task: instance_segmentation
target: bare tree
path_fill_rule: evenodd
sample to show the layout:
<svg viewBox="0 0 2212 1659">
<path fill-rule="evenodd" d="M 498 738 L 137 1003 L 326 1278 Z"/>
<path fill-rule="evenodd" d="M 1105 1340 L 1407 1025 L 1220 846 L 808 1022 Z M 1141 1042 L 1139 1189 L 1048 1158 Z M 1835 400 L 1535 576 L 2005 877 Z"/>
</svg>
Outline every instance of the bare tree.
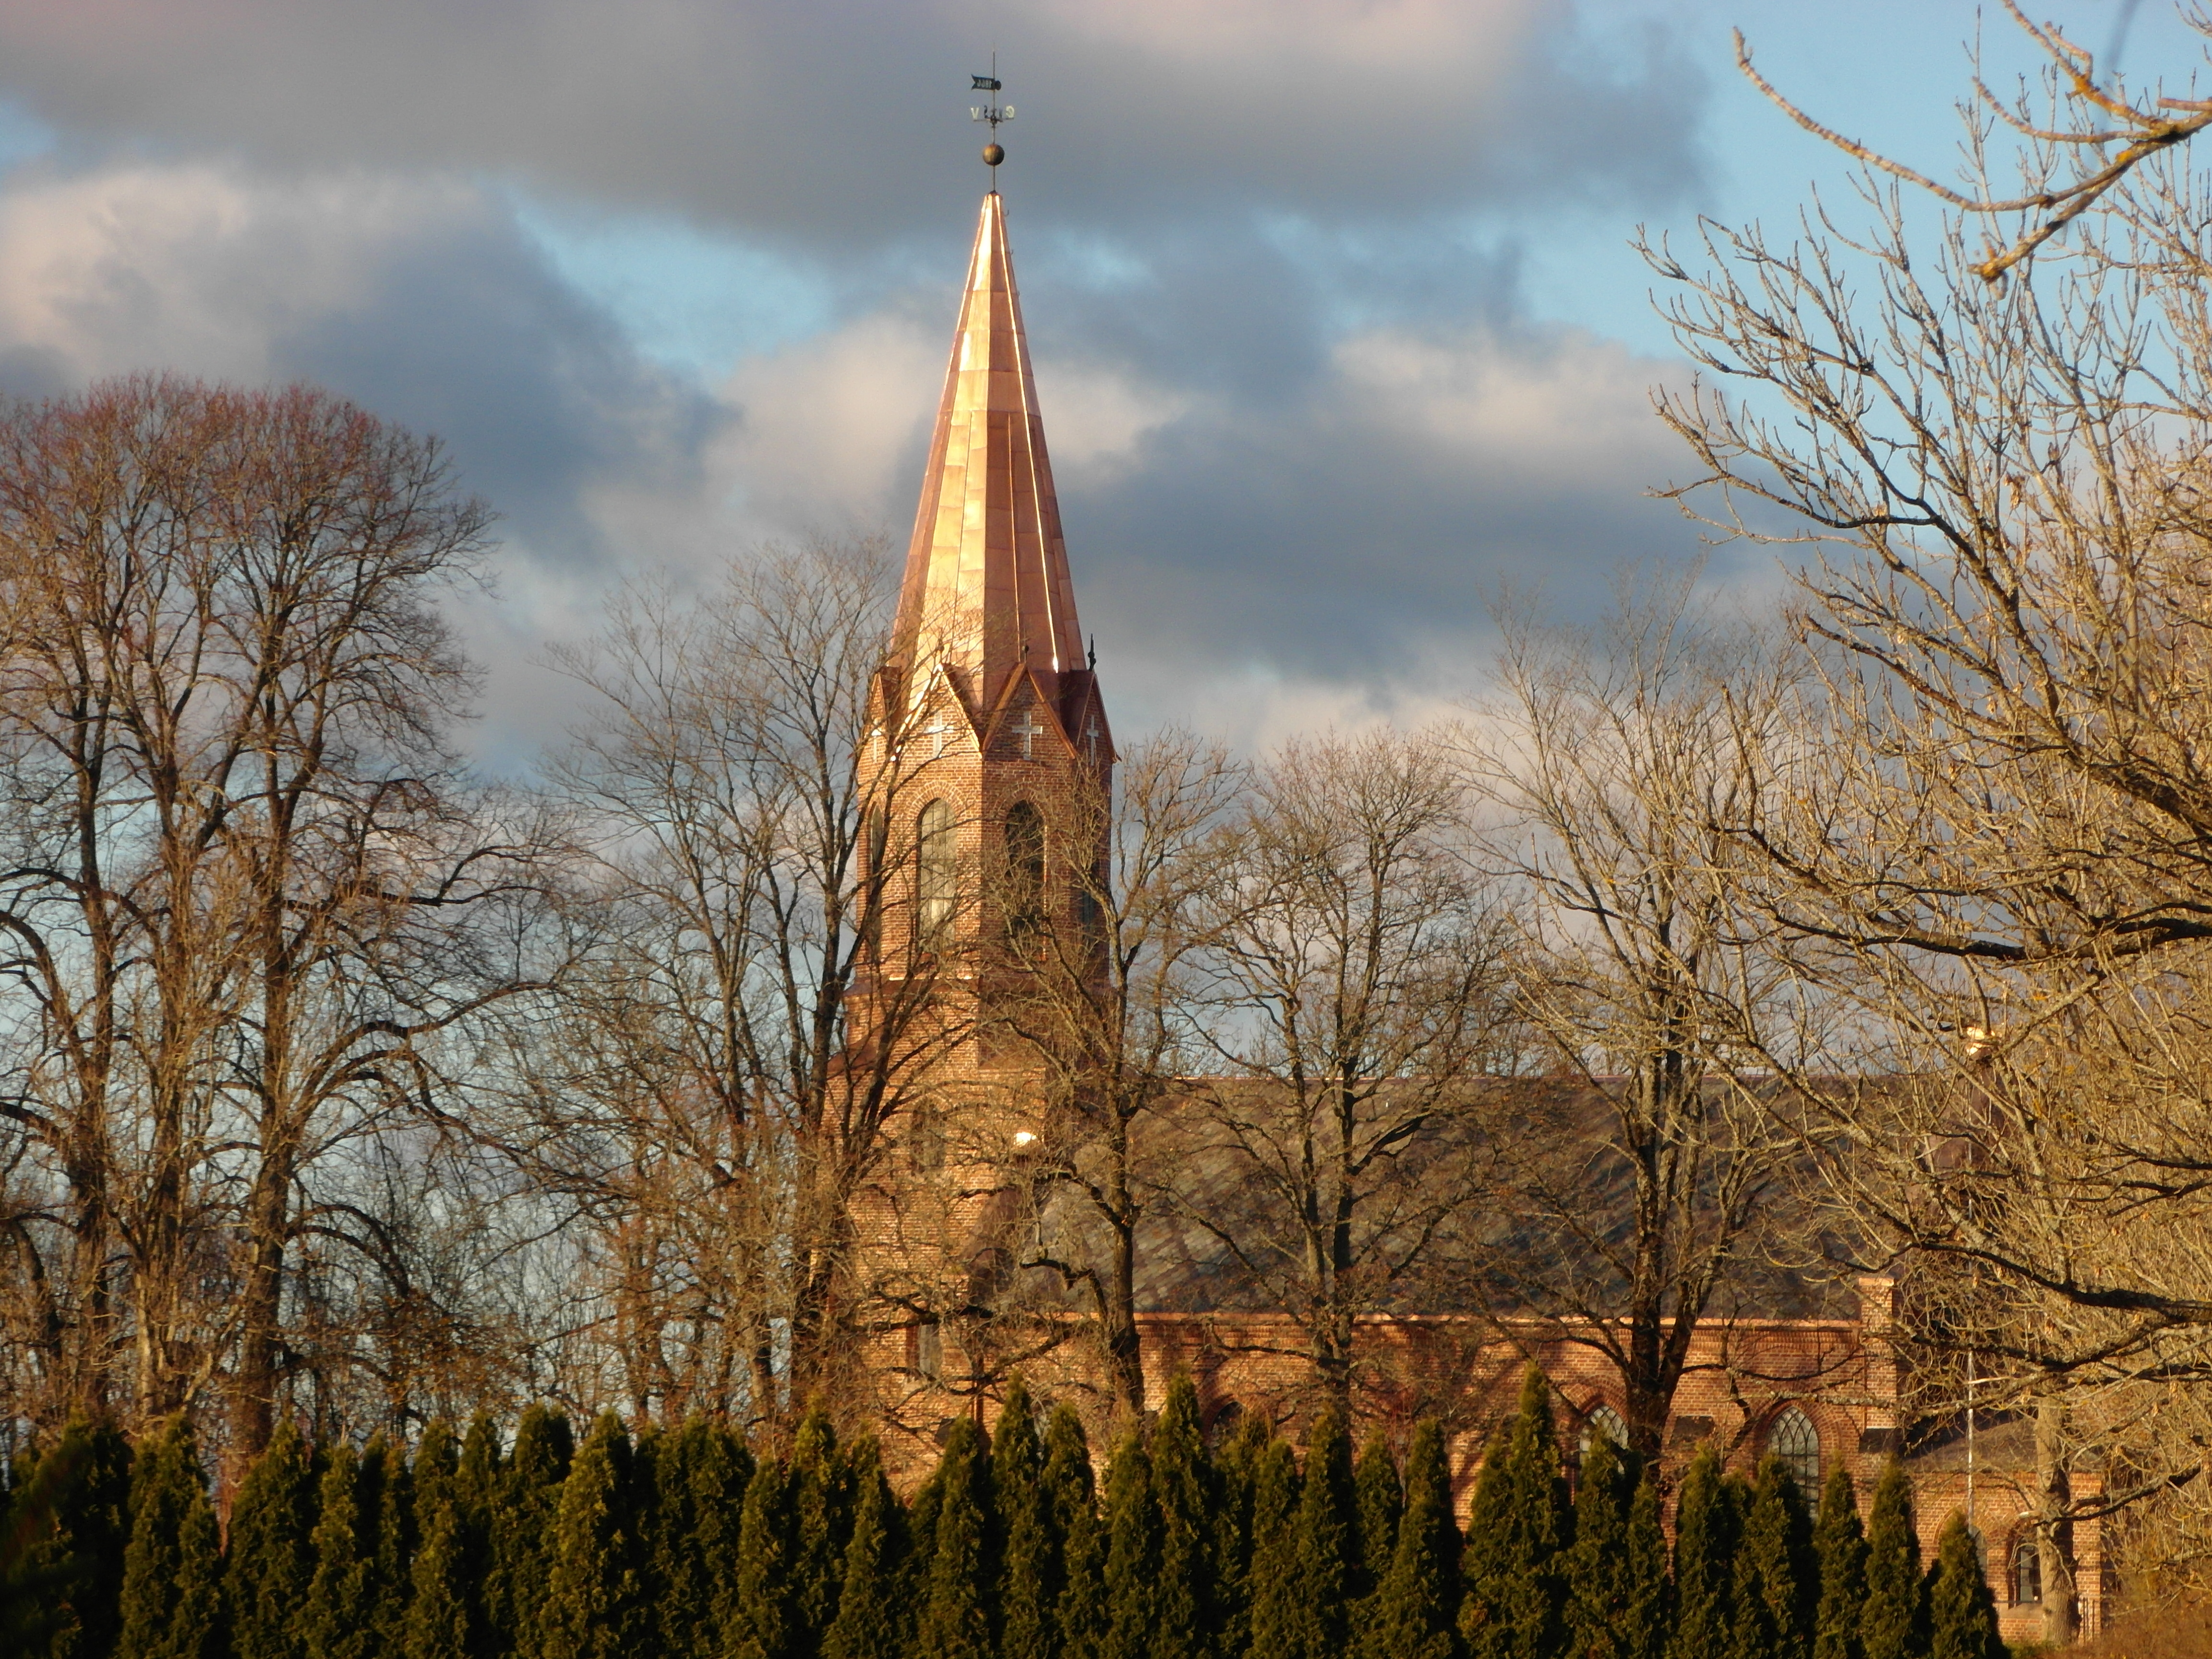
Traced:
<svg viewBox="0 0 2212 1659">
<path fill-rule="evenodd" d="M 1729 833 L 1757 777 L 1744 751 L 1773 744 L 1793 707 L 1791 659 L 1756 623 L 1718 621 L 1694 599 L 1694 574 L 1655 582 L 1624 578 L 1613 610 L 1595 634 L 1541 629 L 1522 613 L 1506 613 L 1495 694 L 1475 711 L 1472 769 L 1495 822 L 1483 837 L 1486 861 L 1510 891 L 1517 1010 L 1546 1057 L 1551 1085 L 1532 1079 L 1502 1097 L 1492 1127 L 1500 1189 L 1480 1276 L 1495 1311 L 1601 1352 L 1619 1372 L 1632 1447 L 1654 1456 L 1698 1334 L 1774 1283 L 1759 1273 L 1777 1249 L 1784 1173 L 1797 1140 L 1773 1121 L 1778 1103 L 1761 1057 L 1821 1051 L 1803 1027 L 1817 1005 L 1748 900 L 1747 849 Z"/>
<path fill-rule="evenodd" d="M 1103 864 L 1069 872 L 1074 902 L 1069 915 L 1029 902 L 1027 873 L 1012 866 L 1002 873 L 1006 911 L 1018 920 L 1001 942 L 1012 991 L 998 1001 L 993 1019 L 1036 1058 L 1044 1110 L 1030 1162 L 1034 1199 L 1045 1212 L 1021 1265 L 1046 1269 L 1084 1295 L 1096 1324 L 1109 1387 L 1117 1411 L 1133 1419 L 1144 1411 L 1145 1382 L 1137 1319 L 1139 1240 L 1149 1188 L 1162 1177 L 1160 1110 L 1181 1097 L 1195 1053 L 1192 1024 L 1205 898 L 1220 868 L 1220 832 L 1244 781 L 1244 769 L 1223 750 L 1181 733 L 1167 733 L 1121 757 L 1115 799 L 1084 796 L 1065 807 L 1066 822 L 1047 825 L 1054 845 L 1105 849 Z"/>
<path fill-rule="evenodd" d="M 2183 1066 L 2212 931 L 2212 774 L 2207 769 L 2204 463 L 2212 434 L 2208 191 L 2185 142 L 2205 123 L 2193 100 L 2122 100 L 2083 52 L 2039 30 L 2055 67 L 2042 89 L 1972 112 L 1961 185 L 1938 189 L 1939 223 L 1924 235 L 1904 192 L 1929 180 L 1856 148 L 1870 230 L 1815 214 L 1792 243 L 1709 225 L 1700 272 L 1651 246 L 1684 349 L 1736 393 L 1698 387 L 1662 403 L 1705 472 L 1674 493 L 1728 530 L 1806 544 L 1798 623 L 1827 662 L 1827 723 L 1771 757 L 1735 831 L 1766 860 L 1777 926 L 1832 951 L 1834 988 L 1859 1000 L 1837 1068 L 1869 1079 L 1802 1092 L 1853 1155 L 1832 1166 L 1860 1220 L 1912 1258 L 1923 1377 L 2039 1419 L 2046 1541 L 2069 1510 L 2158 1498 L 2132 1534 L 2157 1553 L 2198 1530 L 2212 1307 L 2197 1211 L 2209 1174 L 2202 1094 Z M 2068 1468 L 2106 1466 L 2117 1492 L 2067 1500 Z"/>
<path fill-rule="evenodd" d="M 745 1409 L 773 1416 L 785 1396 L 831 1382 L 869 1316 L 854 1280 L 855 1207 L 888 1152 L 887 1127 L 935 1054 L 963 1035 L 933 1019 L 929 973 L 891 981 L 870 972 L 876 928 L 937 927 L 912 889 L 914 847 L 866 842 L 872 824 L 894 822 L 917 764 L 901 732 L 871 730 L 893 597 L 882 548 L 872 544 L 765 550 L 707 600 L 638 588 L 619 599 L 599 640 L 554 659 L 596 695 L 593 710 L 556 767 L 557 785 L 593 829 L 601 891 L 600 971 L 579 1004 L 578 1046 L 549 1061 L 562 1086 L 543 1096 L 563 1115 L 533 1161 L 561 1160 L 560 1182 L 588 1187 L 611 1226 L 647 1229 L 623 1247 L 623 1318 L 634 1376 L 659 1375 L 671 1316 L 657 1281 L 689 1308 L 680 1328 L 720 1328 L 720 1343 L 738 1345 Z M 688 1397 L 663 1375 L 640 1395 Z"/>
<path fill-rule="evenodd" d="M 1355 1385 L 1355 1322 L 1361 1315 L 1416 1305 L 1445 1239 L 1482 1190 L 1473 1109 L 1499 1054 L 1505 987 L 1499 930 L 1468 860 L 1462 773 L 1444 735 L 1384 733 L 1287 745 L 1262 767 L 1228 833 L 1222 864 L 1203 897 L 1209 957 L 1200 1035 L 1223 1075 L 1196 1079 L 1181 1112 L 1191 1137 L 1165 1180 L 1176 1211 L 1204 1232 L 1265 1304 L 1291 1316 L 1325 1390 L 1343 1400 Z"/>
<path fill-rule="evenodd" d="M 445 741 L 471 682 L 430 603 L 438 586 L 467 575 L 483 544 L 485 510 L 457 495 L 439 449 L 311 389 L 249 394 L 143 379 L 106 385 L 75 401 L 14 410 L 0 429 L 0 544 L 10 639 L 0 705 L 12 866 L 4 877 L 13 1115 L 52 1156 L 60 1180 L 49 1215 L 72 1243 L 41 1319 L 63 1405 L 106 1400 L 128 1340 L 133 1406 L 143 1414 L 173 1409 L 221 1377 L 230 1401 L 232 1451 L 248 1456 L 265 1440 L 283 1370 L 288 1261 L 307 1231 L 348 1237 L 348 1198 L 313 1178 L 317 1160 L 407 1115 L 428 1090 L 419 1043 L 518 986 L 508 960 L 475 951 L 469 930 L 525 859 L 465 785 Z"/>
</svg>

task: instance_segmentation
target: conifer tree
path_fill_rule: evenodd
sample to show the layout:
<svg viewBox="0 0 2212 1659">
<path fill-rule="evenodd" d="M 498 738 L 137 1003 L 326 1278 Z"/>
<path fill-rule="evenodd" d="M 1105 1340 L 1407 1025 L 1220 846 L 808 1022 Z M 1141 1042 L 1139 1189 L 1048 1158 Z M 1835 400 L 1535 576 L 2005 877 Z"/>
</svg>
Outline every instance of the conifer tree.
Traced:
<svg viewBox="0 0 2212 1659">
<path fill-rule="evenodd" d="M 1677 1508 L 1673 1578 L 1675 1611 L 1670 1659 L 1710 1659 L 1729 1652 L 1734 1632 L 1734 1562 L 1740 1537 L 1740 1517 L 1735 1508 L 1735 1486 L 1723 1478 L 1717 1452 L 1709 1443 L 1700 1447 L 1685 1474 Z"/>
<path fill-rule="evenodd" d="M 1357 1506 L 1350 1442 L 1342 1415 L 1333 1407 L 1322 1411 L 1310 1428 L 1296 1523 L 1302 1615 L 1291 1651 L 1312 1659 L 1333 1659 L 1348 1648 Z"/>
<path fill-rule="evenodd" d="M 1629 1567 L 1628 1534 L 1632 1486 L 1621 1453 L 1608 1433 L 1594 1430 L 1583 1464 L 1575 1505 L 1574 1539 L 1565 1555 L 1565 1651 L 1571 1659 L 1621 1659 L 1620 1644 L 1626 1631 Z"/>
<path fill-rule="evenodd" d="M 1859 1624 L 1864 1659 L 1924 1659 L 1927 1650 L 1926 1607 L 1910 1479 L 1894 1457 L 1887 1464 L 1876 1487 L 1867 1532 L 1867 1593 Z"/>
<path fill-rule="evenodd" d="M 1810 1659 L 1813 1620 L 1817 1603 L 1817 1567 L 1813 1558 L 1810 1522 L 1796 1481 L 1777 1458 L 1764 1459 L 1749 1503 L 1737 1564 L 1735 1659 Z"/>
<path fill-rule="evenodd" d="M 964 1415 L 952 1424 L 939 1471 L 941 1480 L 935 1523 L 935 1543 L 928 1569 L 927 1595 L 921 1611 L 918 1650 L 923 1659 L 988 1659 L 992 1650 L 994 1613 L 988 1594 L 997 1576 L 989 1553 L 995 1528 L 988 1445 L 975 1423 Z"/>
<path fill-rule="evenodd" d="M 1304 1638 L 1304 1622 L 1301 1600 L 1298 1518 L 1302 1484 L 1294 1455 L 1286 1442 L 1271 1439 L 1259 1462 L 1254 1486 L 1249 1654 L 1256 1659 L 1291 1655 Z"/>
<path fill-rule="evenodd" d="M 1266 1454 L 1271 1433 L 1266 1419 L 1255 1414 L 1245 1417 L 1216 1462 L 1217 1506 L 1213 1553 L 1216 1563 L 1215 1622 L 1216 1649 L 1225 1659 L 1236 1659 L 1248 1650 L 1250 1639 L 1254 1500 L 1260 1465 Z"/>
<path fill-rule="evenodd" d="M 1441 1428 L 1429 1419 L 1418 1425 L 1407 1459 L 1404 1504 L 1388 1571 L 1383 1577 L 1364 1632 L 1360 1659 L 1451 1659 L 1455 1644 L 1454 1591 L 1458 1576 L 1459 1539 Z"/>
<path fill-rule="evenodd" d="M 376 1659 L 378 1599 L 375 1576 L 374 1505 L 378 1495 L 362 1459 L 342 1441 L 325 1455 L 319 1492 L 317 1521 L 312 1537 L 315 1563 L 302 1624 L 303 1645 L 308 1659 Z"/>
<path fill-rule="evenodd" d="M 1104 1573 L 1105 1544 L 1099 1522 L 1090 1452 L 1081 1420 L 1073 1407 L 1065 1402 L 1055 1407 L 1045 1431 L 1041 1489 L 1051 1532 L 1059 1543 L 1062 1578 L 1054 1611 L 1054 1625 L 1065 1659 L 1095 1659 L 1103 1648 L 1108 1621 Z"/>
<path fill-rule="evenodd" d="M 482 1642 L 480 1599 L 481 1560 L 475 1519 L 463 1487 L 455 1437 L 451 1424 L 438 1419 L 425 1428 L 414 1467 L 415 1518 L 419 1537 L 411 1568 L 411 1591 L 404 1623 L 404 1659 L 475 1659 Z"/>
<path fill-rule="evenodd" d="M 113 1424 L 78 1418 L 70 1420 L 52 1449 L 37 1461 L 36 1480 L 52 1506 L 46 1538 L 28 1564 L 46 1659 L 110 1659 L 116 1653 L 131 1508 L 132 1454 L 129 1443 Z M 27 1490 L 18 1495 L 27 1500 L 34 1495 Z"/>
<path fill-rule="evenodd" d="M 1493 1443 L 1485 1462 L 1469 1525 L 1461 1630 L 1473 1659 L 1547 1659 L 1558 1644 L 1562 1601 L 1559 1555 L 1567 1540 L 1568 1522 L 1548 1382 L 1533 1363 L 1525 1372 L 1516 1414 L 1509 1433 Z"/>
<path fill-rule="evenodd" d="M 852 1449 L 847 1460 L 848 1488 L 854 1495 L 853 1520 L 841 1572 L 841 1591 L 836 1613 L 822 1644 L 823 1659 L 902 1659 L 908 1650 L 908 1626 L 901 1595 L 903 1517 L 896 1498 L 881 1469 L 876 1442 L 864 1437 Z"/>
<path fill-rule="evenodd" d="M 943 1507 L 945 1468 L 943 1457 L 915 1492 L 908 1508 L 907 1529 L 908 1542 L 905 1568 L 906 1597 L 910 1623 L 918 1639 L 921 1618 L 929 1595 L 929 1577 L 935 1553 L 939 1516 Z"/>
<path fill-rule="evenodd" d="M 1159 1510 L 1152 1490 L 1150 1459 L 1139 1429 L 1133 1424 L 1125 1430 L 1108 1463 L 1105 1511 L 1107 1538 L 1106 1582 L 1108 1619 L 1103 1650 L 1107 1659 L 1149 1659 L 1153 1591 L 1159 1567 Z"/>
<path fill-rule="evenodd" d="M 1668 1547 L 1662 1518 L 1662 1505 L 1656 1470 L 1647 1467 L 1636 1485 L 1630 1508 L 1627 1541 L 1627 1565 L 1623 1595 L 1623 1617 L 1615 1634 L 1618 1659 L 1663 1659 L 1674 1626 L 1674 1587 L 1668 1573 Z"/>
<path fill-rule="evenodd" d="M 1391 1565 L 1405 1498 L 1396 1464 L 1386 1436 L 1379 1427 L 1370 1432 L 1354 1468 L 1354 1531 L 1350 1565 L 1349 1605 L 1356 1638 L 1373 1613 L 1376 1595 Z"/>
<path fill-rule="evenodd" d="M 698 1637 L 700 1659 L 724 1659 L 737 1627 L 737 1583 L 734 1568 L 741 1553 L 744 1499 L 756 1469 L 755 1458 L 741 1437 L 724 1425 L 711 1425 L 694 1454 L 690 1472 L 696 1545 L 690 1553 L 703 1580 L 703 1603 L 708 1621 Z"/>
<path fill-rule="evenodd" d="M 1811 1659 L 1863 1659 L 1859 1622 L 1867 1592 L 1867 1547 L 1851 1476 L 1840 1461 L 1832 1468 L 1824 1487 L 1813 1539 L 1820 1584 Z"/>
<path fill-rule="evenodd" d="M 643 1626 L 642 1554 L 631 1442 L 619 1417 L 609 1411 L 600 1415 L 576 1453 L 560 1492 L 554 1522 L 544 1599 L 539 1611 L 539 1650 L 544 1659 L 635 1659 Z"/>
<path fill-rule="evenodd" d="M 380 1656 L 398 1655 L 404 1646 L 406 1612 L 411 1592 L 411 1568 L 416 1540 L 412 1477 L 403 1447 L 391 1437 L 379 1432 L 362 1456 L 362 1474 L 374 1498 L 363 1498 L 364 1513 L 372 1516 L 373 1558 L 372 1584 L 375 1651 Z"/>
<path fill-rule="evenodd" d="M 729 1651 L 733 1659 L 785 1659 L 795 1651 L 795 1477 L 787 1459 L 772 1455 L 762 1458 L 747 1486 L 741 1516 L 738 1550 L 734 1568 L 733 1630 Z"/>
<path fill-rule="evenodd" d="M 824 1406 L 817 1400 L 808 1409 L 794 1437 L 792 1457 L 794 1486 L 793 1634 L 801 1652 L 815 1652 L 835 1615 L 843 1554 L 848 1540 L 851 1518 L 845 1468 L 838 1455 L 834 1429 Z"/>
<path fill-rule="evenodd" d="M 2006 1659 L 2007 1649 L 1999 1633 L 1995 1601 L 1985 1579 L 1979 1554 L 1964 1516 L 1954 1511 L 1939 1535 L 1936 1562 L 1931 1575 L 1929 1620 L 1930 1659 Z"/>
<path fill-rule="evenodd" d="M 173 1416 L 137 1447 L 131 1487 L 131 1534 L 124 1560 L 118 1651 L 128 1659 L 216 1659 L 222 1646 L 220 1543 L 194 1437 L 183 1415 Z"/>
<path fill-rule="evenodd" d="M 241 1482 L 233 1504 L 224 1571 L 225 1595 L 233 1659 L 303 1659 L 302 1616 L 314 1567 L 312 1536 L 315 1518 L 315 1474 L 308 1449 L 294 1424 L 288 1419 L 279 1421 L 267 1445 Z"/>
<path fill-rule="evenodd" d="M 490 1527 L 490 1570 L 484 1599 L 492 1659 L 542 1659 L 539 1640 L 555 1518 L 561 1489 L 573 1457 L 572 1431 L 565 1414 L 534 1403 L 520 1415 L 511 1454 L 499 1471 Z"/>
<path fill-rule="evenodd" d="M 1158 1569 L 1152 1603 L 1152 1659 L 1207 1659 L 1216 1626 L 1214 1551 L 1217 1499 L 1214 1471 L 1206 1449 L 1194 1384 L 1187 1374 L 1178 1374 L 1170 1382 L 1149 1448 L 1152 1497 L 1158 1512 Z"/>
<path fill-rule="evenodd" d="M 991 1444 L 992 1481 L 1000 1526 L 999 1648 L 1001 1659 L 1048 1659 L 1060 1650 L 1054 1617 L 1061 1574 L 1057 1542 L 1042 1485 L 1042 1450 L 1025 1384 L 1018 1376 L 1010 1386 Z"/>
</svg>

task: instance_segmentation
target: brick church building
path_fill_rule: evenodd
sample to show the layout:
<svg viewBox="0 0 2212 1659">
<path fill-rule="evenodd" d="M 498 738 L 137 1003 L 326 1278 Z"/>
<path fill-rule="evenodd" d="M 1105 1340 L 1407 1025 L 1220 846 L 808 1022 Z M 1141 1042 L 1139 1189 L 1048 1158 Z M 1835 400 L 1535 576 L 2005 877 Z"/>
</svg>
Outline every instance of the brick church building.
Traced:
<svg viewBox="0 0 2212 1659">
<path fill-rule="evenodd" d="M 877 676 L 872 747 L 862 761 L 876 801 L 866 834 L 872 957 L 848 1004 L 848 1051 L 904 1077 L 890 1134 L 897 1149 L 860 1208 L 861 1276 L 882 1319 L 866 1364 L 890 1461 L 911 1472 L 925 1466 L 956 1413 L 992 1420 L 1006 1383 L 1018 1370 L 1034 1395 L 1089 1402 L 1103 1419 L 1100 1346 L 1084 1298 L 1030 1268 L 1054 1213 L 1036 1155 L 1052 1136 L 1053 1096 L 1036 1045 L 1002 1033 L 994 1002 L 1023 994 L 1021 958 L 993 945 L 1024 928 L 1075 945 L 1055 959 L 1079 986 L 1094 940 L 1115 752 L 1097 675 L 1081 629 L 999 194 L 985 196 L 902 580 L 890 659 Z M 1900 1291 L 1893 1279 L 1866 1277 L 1811 1310 L 1802 1297 L 1704 1322 L 1663 1434 L 1662 1468 L 1709 1439 L 1740 1469 L 1776 1455 L 1812 1481 L 1838 1461 L 1852 1472 L 1865 1503 L 1887 1457 L 1901 1453 L 1914 1475 L 1925 1553 L 1954 1509 L 1977 1528 L 2008 1640 L 2044 1639 L 2043 1574 L 2031 1520 L 2038 1486 L 2032 1433 L 2018 1420 L 1928 1425 L 1912 1413 L 1911 1382 L 1892 1343 Z M 1511 1405 L 1521 1368 L 1533 1357 L 1552 1379 L 1569 1457 L 1597 1430 L 1620 1434 L 1625 1407 L 1615 1366 L 1557 1321 L 1528 1328 L 1449 1309 L 1361 1319 L 1359 1412 L 1383 1424 L 1435 1413 L 1450 1431 L 1464 1499 L 1488 1428 Z M 1136 1336 L 1148 1402 L 1184 1370 L 1218 1418 L 1259 1410 L 1295 1434 L 1316 1392 L 1295 1323 L 1281 1312 L 1190 1291 L 1205 1264 L 1157 1224 L 1141 1238 Z M 2072 1523 L 2073 1598 L 2084 1635 L 2100 1628 L 2107 1583 L 2099 1522 Z M 2074 1473 L 2072 1499 L 2094 1499 L 2096 1475 Z"/>
</svg>

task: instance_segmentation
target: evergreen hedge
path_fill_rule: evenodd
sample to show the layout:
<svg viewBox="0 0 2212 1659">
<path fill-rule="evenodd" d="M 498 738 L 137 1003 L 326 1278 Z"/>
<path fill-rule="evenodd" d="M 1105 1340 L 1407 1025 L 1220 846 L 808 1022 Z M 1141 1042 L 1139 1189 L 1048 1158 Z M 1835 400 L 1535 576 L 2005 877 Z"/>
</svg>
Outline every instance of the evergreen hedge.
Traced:
<svg viewBox="0 0 2212 1659">
<path fill-rule="evenodd" d="M 1531 1369 L 1513 1419 L 1499 1426 L 1479 1477 L 1462 1542 L 1443 1432 L 1425 1422 L 1403 1449 L 1372 1434 L 1355 1457 L 1340 1416 L 1316 1420 L 1303 1457 L 1257 1415 L 1210 1439 L 1194 1386 L 1178 1377 L 1155 1422 L 1123 1430 L 1098 1484 L 1081 1419 L 1064 1403 L 1043 1420 L 1017 1384 L 988 1439 L 969 1417 L 951 1424 L 935 1472 L 908 1503 L 894 1492 L 872 1438 L 841 1445 L 825 1412 L 811 1410 L 781 1451 L 756 1451 L 718 1423 L 632 1431 L 608 1413 L 575 1445 L 565 1417 L 532 1407 L 506 1449 L 490 1420 L 428 1425 L 410 1458 L 393 1440 L 312 1448 L 286 1425 L 238 1486 L 222 1540 L 189 1425 L 173 1419 L 130 1448 L 112 1428 L 73 1422 L 46 1451 L 15 1461 L 0 1531 L 0 1639 L 23 1659 L 2003 1659 L 1994 1603 L 1964 1521 L 1953 1516 L 1923 1575 L 1904 1470 L 1886 1468 L 1864 1526 L 1850 1477 L 1832 1470 L 1816 1504 L 1772 1459 L 1747 1484 L 1705 1447 L 1683 1473 L 1671 1559 L 1655 1473 L 1601 1435 L 1567 1481 L 1548 1385 Z"/>
</svg>

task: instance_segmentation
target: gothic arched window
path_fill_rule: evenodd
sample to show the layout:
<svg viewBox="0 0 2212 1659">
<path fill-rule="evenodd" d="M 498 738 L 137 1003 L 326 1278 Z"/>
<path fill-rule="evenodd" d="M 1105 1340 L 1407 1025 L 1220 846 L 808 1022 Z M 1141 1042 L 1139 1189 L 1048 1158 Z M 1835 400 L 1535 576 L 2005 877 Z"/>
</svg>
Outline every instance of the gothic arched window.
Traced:
<svg viewBox="0 0 2212 1659">
<path fill-rule="evenodd" d="M 1768 1432 L 1766 1449 L 1796 1480 L 1802 1492 L 1810 1496 L 1817 1492 L 1820 1470 L 1820 1448 L 1818 1432 L 1810 1419 L 1796 1406 L 1790 1406 L 1775 1419 Z"/>
<path fill-rule="evenodd" d="M 1006 913 L 1017 925 L 1032 925 L 1038 920 L 1042 901 L 1045 866 L 1045 830 L 1041 815 L 1035 805 L 1024 800 L 1008 808 L 1005 822 L 1005 843 L 1007 870 Z"/>
<path fill-rule="evenodd" d="M 948 802 L 939 798 L 923 806 L 917 821 L 917 895 L 921 937 L 925 943 L 933 945 L 942 941 L 950 932 L 957 902 L 957 850 L 952 809 Z"/>
<path fill-rule="evenodd" d="M 1610 1406 L 1601 1403 L 1588 1413 L 1583 1420 L 1579 1440 L 1580 1455 L 1586 1461 L 1593 1447 L 1595 1437 L 1601 1433 L 1609 1439 L 1616 1448 L 1624 1449 L 1627 1447 L 1628 1437 L 1625 1421 Z"/>
<path fill-rule="evenodd" d="M 2039 1603 L 2042 1598 L 2040 1547 L 2036 1534 L 2031 1529 L 2021 1535 L 2014 1547 L 2011 1580 L 2011 1600 L 2016 1606 Z"/>
</svg>

